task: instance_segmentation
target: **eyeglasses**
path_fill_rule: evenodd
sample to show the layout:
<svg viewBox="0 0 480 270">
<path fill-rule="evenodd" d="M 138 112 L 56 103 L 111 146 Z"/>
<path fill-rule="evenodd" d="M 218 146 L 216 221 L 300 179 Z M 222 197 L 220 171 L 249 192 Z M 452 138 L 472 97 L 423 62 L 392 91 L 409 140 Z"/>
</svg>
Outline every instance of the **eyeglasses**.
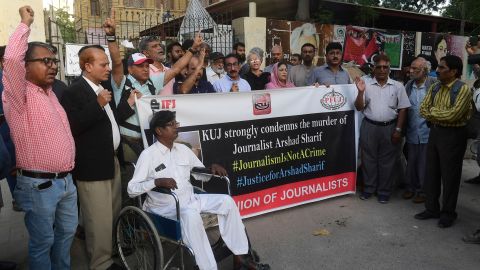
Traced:
<svg viewBox="0 0 480 270">
<path fill-rule="evenodd" d="M 260 62 L 260 59 L 253 59 L 249 61 L 252 63 L 259 62 Z"/>
<path fill-rule="evenodd" d="M 30 59 L 26 60 L 26 62 L 43 62 L 46 66 L 51 67 L 55 62 L 55 66 L 56 64 L 57 66 L 60 61 L 59 59 L 47 57 L 42 58 Z"/>
<path fill-rule="evenodd" d="M 379 70 L 383 69 L 386 70 L 390 69 L 390 66 L 386 65 L 377 65 L 379 66 L 375 66 L 374 68 Z"/>
<path fill-rule="evenodd" d="M 180 125 L 180 123 L 176 121 L 172 121 L 167 123 L 164 125 L 167 127 L 179 127 Z"/>
</svg>

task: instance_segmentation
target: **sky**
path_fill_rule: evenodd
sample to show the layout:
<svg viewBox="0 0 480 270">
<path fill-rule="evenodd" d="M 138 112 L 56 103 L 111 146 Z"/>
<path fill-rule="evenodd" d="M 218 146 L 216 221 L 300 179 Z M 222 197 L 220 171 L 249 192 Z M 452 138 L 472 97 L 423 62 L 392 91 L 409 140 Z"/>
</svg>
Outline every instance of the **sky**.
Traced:
<svg viewBox="0 0 480 270">
<path fill-rule="evenodd" d="M 73 12 L 73 4 L 74 0 L 43 0 L 43 4 L 44 8 L 48 8 L 51 4 L 52 5 L 56 8 L 62 8 L 66 6 L 68 6 L 70 11 Z"/>
</svg>

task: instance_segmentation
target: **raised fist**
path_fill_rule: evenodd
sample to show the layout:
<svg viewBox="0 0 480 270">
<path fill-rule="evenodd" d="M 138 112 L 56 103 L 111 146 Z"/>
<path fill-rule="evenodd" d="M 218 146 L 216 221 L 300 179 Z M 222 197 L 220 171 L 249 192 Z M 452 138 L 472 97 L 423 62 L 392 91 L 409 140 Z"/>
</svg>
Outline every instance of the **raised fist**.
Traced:
<svg viewBox="0 0 480 270">
<path fill-rule="evenodd" d="M 21 18 L 21 22 L 25 24 L 30 27 L 34 20 L 34 13 L 33 9 L 29 6 L 24 6 L 19 9 L 19 13 Z"/>
</svg>

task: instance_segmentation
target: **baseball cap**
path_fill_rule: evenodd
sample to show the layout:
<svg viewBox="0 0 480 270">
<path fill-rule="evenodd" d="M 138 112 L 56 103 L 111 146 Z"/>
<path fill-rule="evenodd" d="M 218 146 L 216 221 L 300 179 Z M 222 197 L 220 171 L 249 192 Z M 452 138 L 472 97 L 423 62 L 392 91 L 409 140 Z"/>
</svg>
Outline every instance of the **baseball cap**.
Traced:
<svg viewBox="0 0 480 270">
<path fill-rule="evenodd" d="M 214 61 L 219 59 L 223 59 L 225 58 L 223 54 L 220 52 L 214 52 L 209 55 L 210 60 Z"/>
<path fill-rule="evenodd" d="M 146 57 L 144 54 L 140 53 L 135 53 L 131 55 L 130 55 L 127 62 L 128 66 L 137 65 L 139 65 L 145 62 L 146 61 L 150 64 L 152 64 L 154 61 L 151 59 Z"/>
</svg>

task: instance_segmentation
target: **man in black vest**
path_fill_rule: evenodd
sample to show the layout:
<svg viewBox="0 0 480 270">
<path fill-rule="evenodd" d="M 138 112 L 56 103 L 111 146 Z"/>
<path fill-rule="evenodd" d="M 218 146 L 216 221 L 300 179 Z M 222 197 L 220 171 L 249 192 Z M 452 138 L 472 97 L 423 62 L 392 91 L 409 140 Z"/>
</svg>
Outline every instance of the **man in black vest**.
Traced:
<svg viewBox="0 0 480 270">
<path fill-rule="evenodd" d="M 67 113 L 76 147 L 75 167 L 73 171 L 73 177 L 76 181 L 85 232 L 87 254 L 89 258 L 89 269 L 122 269 L 119 265 L 115 264 L 112 259 L 112 232 L 113 224 L 120 210 L 121 204 L 121 188 L 120 169 L 116 153 L 118 147 L 120 143 L 120 135 L 116 119 L 115 103 L 110 90 L 104 89 L 101 83 L 109 80 L 110 71 L 108 58 L 103 48 L 98 45 L 85 46 L 79 51 L 80 67 L 83 75 L 65 91 L 61 102 Z M 109 39 L 109 48 L 111 52 L 119 49 L 114 39 Z M 109 29 L 112 22 L 108 18 L 103 27 Z M 119 64 L 114 62 L 114 66 Z"/>
</svg>

